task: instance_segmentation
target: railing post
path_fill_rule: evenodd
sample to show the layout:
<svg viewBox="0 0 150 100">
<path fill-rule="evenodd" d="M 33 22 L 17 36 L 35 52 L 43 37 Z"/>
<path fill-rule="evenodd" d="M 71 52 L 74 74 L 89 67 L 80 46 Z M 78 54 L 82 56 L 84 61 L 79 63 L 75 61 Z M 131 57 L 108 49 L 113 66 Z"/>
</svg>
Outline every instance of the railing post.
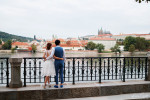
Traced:
<svg viewBox="0 0 150 100">
<path fill-rule="evenodd" d="M 1 83 L 3 83 L 3 69 L 4 71 L 3 66 L 3 62 L 1 62 Z"/>
<path fill-rule="evenodd" d="M 36 83 L 36 57 L 34 60 L 34 83 Z"/>
<path fill-rule="evenodd" d="M 17 88 L 22 87 L 21 74 L 21 66 L 22 58 L 10 58 L 9 61 L 11 65 L 11 81 L 9 85 L 9 87 L 13 88 Z"/>
<path fill-rule="evenodd" d="M 148 67 L 147 70 L 148 68 L 148 73 L 146 81 L 150 81 L 150 55 L 148 58 Z M 146 65 L 145 68 L 147 65 L 146 63 Z M 146 72 L 145 74 L 147 74 Z"/>
<path fill-rule="evenodd" d="M 99 83 L 101 83 L 101 58 L 99 58 Z"/>
<path fill-rule="evenodd" d="M 92 66 L 93 68 L 93 62 L 91 57 L 91 71 L 90 69 L 91 77 L 91 82 L 92 80 L 92 79 L 93 75 L 92 77 L 93 71 Z M 88 74 L 88 73 L 87 72 L 87 74 Z"/>
<path fill-rule="evenodd" d="M 24 87 L 26 87 L 26 58 L 24 58 Z"/>
<path fill-rule="evenodd" d="M 75 83 L 75 58 L 73 58 L 73 86 Z"/>
<path fill-rule="evenodd" d="M 9 87 L 9 66 L 8 57 L 6 63 L 7 69 L 6 73 L 7 77 L 7 86 L 5 87 Z"/>
<path fill-rule="evenodd" d="M 123 82 L 125 82 L 125 66 L 126 62 L 124 57 L 123 66 Z"/>
</svg>

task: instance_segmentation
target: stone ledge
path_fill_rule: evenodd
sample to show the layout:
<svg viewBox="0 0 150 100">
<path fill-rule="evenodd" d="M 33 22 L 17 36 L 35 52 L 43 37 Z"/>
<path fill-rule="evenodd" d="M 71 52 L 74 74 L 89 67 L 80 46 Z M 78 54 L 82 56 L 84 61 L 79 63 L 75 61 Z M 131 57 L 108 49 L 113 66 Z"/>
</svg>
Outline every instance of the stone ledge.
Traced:
<svg viewBox="0 0 150 100">
<path fill-rule="evenodd" d="M 127 99 L 130 100 L 150 100 L 150 98 L 141 98 L 143 99 L 140 98 L 138 99 Z"/>
<path fill-rule="evenodd" d="M 63 88 L 54 89 L 48 89 L 30 90 L 19 90 L 5 91 L 6 92 L 2 91 L 0 93 L 0 100 L 41 100 L 58 99 L 76 98 L 87 97 L 104 96 L 115 95 L 124 94 L 133 93 L 150 92 L 150 83 L 142 83 L 140 84 L 124 84 L 118 85 L 120 84 L 109 86 L 96 86 L 82 87 Z M 147 98 L 146 100 L 148 100 Z"/>
</svg>

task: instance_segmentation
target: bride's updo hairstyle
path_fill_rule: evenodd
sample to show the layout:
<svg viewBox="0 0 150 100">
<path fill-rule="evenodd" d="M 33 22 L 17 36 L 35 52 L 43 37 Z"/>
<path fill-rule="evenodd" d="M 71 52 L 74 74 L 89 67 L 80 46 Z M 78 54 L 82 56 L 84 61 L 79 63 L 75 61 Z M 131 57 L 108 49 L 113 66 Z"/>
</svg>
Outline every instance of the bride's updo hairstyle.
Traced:
<svg viewBox="0 0 150 100">
<path fill-rule="evenodd" d="M 52 44 L 51 43 L 47 43 L 47 50 L 50 50 L 52 46 Z"/>
</svg>

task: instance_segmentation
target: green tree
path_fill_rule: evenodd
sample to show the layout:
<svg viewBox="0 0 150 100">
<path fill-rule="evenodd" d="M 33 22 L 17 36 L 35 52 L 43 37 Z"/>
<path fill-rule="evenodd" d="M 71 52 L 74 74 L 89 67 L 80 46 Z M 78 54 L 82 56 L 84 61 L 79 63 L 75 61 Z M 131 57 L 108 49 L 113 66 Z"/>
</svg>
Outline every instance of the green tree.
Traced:
<svg viewBox="0 0 150 100">
<path fill-rule="evenodd" d="M 150 47 L 150 41 L 147 41 L 146 39 L 146 43 L 145 43 L 147 51 Z"/>
<path fill-rule="evenodd" d="M 35 53 L 37 49 L 36 45 L 32 44 L 31 46 L 32 48 L 32 52 Z"/>
<path fill-rule="evenodd" d="M 144 1 L 148 3 L 150 0 L 135 0 L 135 1 L 140 3 Z"/>
<path fill-rule="evenodd" d="M 8 41 L 3 44 L 5 45 L 2 45 L 2 49 L 6 50 L 10 50 L 11 48 L 12 43 L 11 40 L 8 40 Z"/>
<path fill-rule="evenodd" d="M 136 44 L 136 40 L 135 37 L 129 36 L 125 38 L 124 43 L 124 50 L 127 51 L 129 50 L 129 46 L 132 44 L 135 45 Z"/>
<path fill-rule="evenodd" d="M 118 44 L 115 45 L 115 46 L 111 48 L 111 51 L 117 53 L 117 52 L 121 53 L 121 51 Z"/>
<path fill-rule="evenodd" d="M 129 53 L 130 51 L 132 55 L 135 50 L 135 47 L 132 43 L 129 48 Z"/>
<path fill-rule="evenodd" d="M 18 47 L 19 46 L 14 47 L 17 49 Z"/>
<path fill-rule="evenodd" d="M 98 49 L 98 53 L 100 53 L 104 50 L 105 46 L 102 44 L 97 44 L 96 47 Z"/>
<path fill-rule="evenodd" d="M 92 42 L 88 42 L 86 47 L 84 47 L 88 50 L 94 50 L 96 48 L 96 44 Z"/>
<path fill-rule="evenodd" d="M 11 53 L 14 53 L 16 49 L 17 48 L 11 48 Z"/>
<path fill-rule="evenodd" d="M 149 46 L 148 47 L 149 43 L 149 42 L 145 40 L 145 38 L 140 37 L 136 37 L 136 41 L 135 48 L 139 50 L 139 51 L 146 50 Z"/>
</svg>

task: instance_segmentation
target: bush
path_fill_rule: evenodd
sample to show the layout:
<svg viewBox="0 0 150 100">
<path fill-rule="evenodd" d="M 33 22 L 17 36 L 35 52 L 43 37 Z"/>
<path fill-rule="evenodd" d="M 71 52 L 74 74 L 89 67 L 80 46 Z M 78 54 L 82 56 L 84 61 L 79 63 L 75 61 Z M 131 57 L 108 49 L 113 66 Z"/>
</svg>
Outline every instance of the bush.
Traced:
<svg viewBox="0 0 150 100">
<path fill-rule="evenodd" d="M 135 45 L 136 43 L 136 38 L 131 36 L 129 36 L 125 38 L 124 43 L 124 50 L 128 51 L 131 44 Z"/>
<path fill-rule="evenodd" d="M 11 48 L 11 52 L 14 53 L 14 51 L 17 49 L 15 48 Z"/>
<path fill-rule="evenodd" d="M 96 44 L 93 42 L 89 42 L 88 42 L 86 47 L 85 45 L 85 49 L 88 50 L 94 50 L 96 48 Z"/>
<path fill-rule="evenodd" d="M 35 53 L 37 49 L 36 45 L 32 44 L 31 46 L 32 48 L 32 52 Z"/>
<path fill-rule="evenodd" d="M 129 52 L 133 53 L 135 51 L 135 47 L 132 43 L 129 48 Z"/>
<path fill-rule="evenodd" d="M 102 44 L 97 44 L 96 47 L 98 51 L 98 53 L 100 53 L 104 50 L 105 46 Z"/>
<path fill-rule="evenodd" d="M 12 44 L 11 40 L 8 40 L 7 43 L 6 41 L 4 45 L 2 45 L 2 49 L 6 50 L 10 50 L 11 48 L 11 42 Z"/>
<path fill-rule="evenodd" d="M 111 48 L 111 51 L 117 53 L 117 52 L 121 53 L 121 51 L 118 44 L 115 45 L 115 46 Z"/>
</svg>

